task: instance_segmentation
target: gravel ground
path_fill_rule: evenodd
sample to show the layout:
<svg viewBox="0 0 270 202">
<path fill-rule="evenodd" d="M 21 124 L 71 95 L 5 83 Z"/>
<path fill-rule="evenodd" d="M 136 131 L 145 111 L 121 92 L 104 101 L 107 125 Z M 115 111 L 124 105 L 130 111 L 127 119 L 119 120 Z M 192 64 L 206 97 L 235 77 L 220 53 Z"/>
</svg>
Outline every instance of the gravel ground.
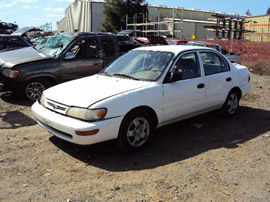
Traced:
<svg viewBox="0 0 270 202">
<path fill-rule="evenodd" d="M 270 76 L 263 76 L 252 74 L 252 80 L 253 86 L 250 94 L 243 98 L 240 103 L 241 107 L 235 117 L 228 119 L 224 119 L 214 112 L 184 121 L 159 129 L 151 144 L 142 151 L 130 154 L 120 151 L 112 141 L 91 146 L 85 147 L 76 146 L 58 139 L 39 127 L 33 119 L 30 109 L 32 103 L 18 98 L 10 93 L 0 93 L 0 180 L 0 201 L 270 201 Z"/>
</svg>

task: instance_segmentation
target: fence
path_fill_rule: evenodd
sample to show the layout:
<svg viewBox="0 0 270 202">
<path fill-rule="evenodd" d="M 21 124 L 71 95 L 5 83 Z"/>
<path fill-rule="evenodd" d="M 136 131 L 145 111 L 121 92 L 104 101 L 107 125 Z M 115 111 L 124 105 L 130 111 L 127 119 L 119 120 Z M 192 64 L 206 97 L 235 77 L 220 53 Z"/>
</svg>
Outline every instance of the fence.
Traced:
<svg viewBox="0 0 270 202">
<path fill-rule="evenodd" d="M 241 63 L 246 64 L 252 62 L 260 62 L 269 61 L 270 59 L 270 42 L 259 42 L 241 41 L 233 41 L 232 44 L 232 52 L 239 53 L 237 52 L 247 51 L 247 53 L 241 55 Z M 231 47 L 231 41 L 215 40 L 208 40 L 207 42 L 220 44 L 219 45 L 228 51 L 230 51 Z"/>
</svg>

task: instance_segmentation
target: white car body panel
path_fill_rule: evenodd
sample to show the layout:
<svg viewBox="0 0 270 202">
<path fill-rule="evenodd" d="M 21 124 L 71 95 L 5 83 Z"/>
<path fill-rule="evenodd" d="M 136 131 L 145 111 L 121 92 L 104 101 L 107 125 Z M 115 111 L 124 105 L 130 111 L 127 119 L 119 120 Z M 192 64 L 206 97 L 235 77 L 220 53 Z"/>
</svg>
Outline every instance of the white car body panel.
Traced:
<svg viewBox="0 0 270 202">
<path fill-rule="evenodd" d="M 196 78 L 189 79 L 168 83 L 163 82 L 167 73 L 174 62 L 169 62 L 169 67 L 164 71 L 162 76 L 156 81 L 141 81 L 117 77 L 111 77 L 103 75 L 96 75 L 60 84 L 47 90 L 43 93 L 47 100 L 66 109 L 62 111 L 52 105 L 44 107 L 37 101 L 32 107 L 32 112 L 35 118 L 40 125 L 47 130 L 60 138 L 73 143 L 87 145 L 117 138 L 121 123 L 126 114 L 135 108 L 142 107 L 149 109 L 154 113 L 157 119 L 157 127 L 163 126 L 173 122 L 197 115 L 215 109 L 220 108 L 224 103 L 228 94 L 232 88 L 239 88 L 243 96 L 247 94 L 251 87 L 248 69 L 244 66 L 232 64 L 225 58 L 230 66 L 230 71 L 205 76 L 204 71 L 201 64 L 201 76 Z M 107 108 L 107 113 L 103 120 L 91 122 L 84 121 L 73 118 L 66 115 L 68 108 L 73 106 L 92 109 Z M 185 47 L 177 46 L 156 46 L 139 48 L 136 50 L 162 51 L 173 52 L 176 56 L 183 51 L 190 51 L 197 52 L 201 50 L 214 52 L 220 55 L 216 50 L 206 48 L 189 46 Z M 75 131 L 86 131 L 99 129 L 98 134 L 87 136 L 82 136 L 76 135 Z M 226 78 L 231 78 L 231 81 L 226 81 Z M 203 83 L 203 87 L 198 86 Z"/>
<path fill-rule="evenodd" d="M 232 87 L 232 80 L 230 81 L 226 81 L 226 78 L 231 78 L 231 73 L 229 72 L 224 72 L 220 73 L 211 75 L 205 77 L 206 93 L 206 108 L 210 108 L 223 105 L 228 93 Z"/>
<path fill-rule="evenodd" d="M 181 119 L 181 117 L 184 117 L 194 113 L 195 112 L 199 112 L 205 109 L 205 97 L 206 91 L 205 93 L 205 88 L 198 88 L 197 86 L 202 83 L 203 83 L 203 79 L 204 78 L 200 77 L 199 78 L 189 79 L 175 82 L 166 84 L 164 84 L 164 116 L 165 122 L 169 122 L 175 119 Z"/>
<path fill-rule="evenodd" d="M 96 75 L 60 84 L 52 88 L 48 91 L 44 91 L 44 95 L 51 100 L 56 101 L 61 101 L 61 105 L 62 104 L 69 106 L 74 106 L 87 108 L 92 104 L 97 102 L 103 99 L 125 92 L 144 87 L 150 84 L 149 82 L 115 78 L 106 76 Z M 68 93 L 72 91 L 72 94 Z"/>
<path fill-rule="evenodd" d="M 104 121 L 94 122 L 87 122 L 79 120 L 56 113 L 47 109 L 42 106 L 37 102 L 33 104 L 32 109 L 33 115 L 37 121 L 40 126 L 41 126 L 54 135 L 60 138 L 70 142 L 82 145 L 87 145 L 96 143 L 117 138 L 119 128 L 123 117 L 118 117 L 113 119 L 109 119 Z M 99 129 L 98 135 L 84 136 L 78 136 L 75 132 L 76 130 L 83 131 L 94 130 Z"/>
</svg>

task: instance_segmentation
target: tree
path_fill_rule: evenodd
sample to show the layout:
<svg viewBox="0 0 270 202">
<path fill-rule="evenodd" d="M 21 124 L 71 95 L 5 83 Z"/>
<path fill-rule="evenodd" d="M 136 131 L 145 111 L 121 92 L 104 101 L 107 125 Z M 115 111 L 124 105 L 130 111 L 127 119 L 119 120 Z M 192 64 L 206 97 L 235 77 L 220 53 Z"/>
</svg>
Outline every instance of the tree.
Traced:
<svg viewBox="0 0 270 202">
<path fill-rule="evenodd" d="M 145 1 L 143 0 L 126 0 L 127 11 L 127 15 L 130 17 L 134 17 L 132 16 L 136 15 L 136 23 L 142 23 L 143 21 L 143 17 L 147 19 L 148 15 L 148 10 L 147 8 L 148 4 L 143 2 Z"/>
<path fill-rule="evenodd" d="M 126 28 L 126 15 L 130 16 L 131 17 L 137 14 L 137 16 L 143 16 L 141 15 L 147 16 L 148 12 L 147 5 L 147 3 L 144 3 L 144 0 L 107 0 L 105 1 L 104 10 L 105 20 L 102 25 L 102 31 L 107 32 L 111 32 L 115 33 L 121 30 Z M 139 23 L 142 22 L 142 18 L 136 18 L 141 20 L 136 21 Z"/>
<path fill-rule="evenodd" d="M 252 15 L 249 9 L 245 12 L 245 15 L 249 16 L 253 16 Z"/>
<path fill-rule="evenodd" d="M 270 7 L 267 9 L 267 13 L 265 14 L 270 15 Z"/>
</svg>

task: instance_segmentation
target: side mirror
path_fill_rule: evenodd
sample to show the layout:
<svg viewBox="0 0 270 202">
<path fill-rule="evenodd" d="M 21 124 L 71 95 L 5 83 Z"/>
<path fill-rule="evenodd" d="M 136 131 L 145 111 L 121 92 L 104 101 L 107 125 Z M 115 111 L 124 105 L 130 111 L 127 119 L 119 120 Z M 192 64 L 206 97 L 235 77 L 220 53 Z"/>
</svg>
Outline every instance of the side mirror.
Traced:
<svg viewBox="0 0 270 202">
<path fill-rule="evenodd" d="M 71 60 L 75 58 L 77 56 L 72 52 L 67 52 L 64 58 L 66 60 Z"/>
<path fill-rule="evenodd" d="M 180 72 L 171 72 L 166 76 L 165 83 L 170 83 L 178 81 L 183 79 L 182 73 Z"/>
</svg>

